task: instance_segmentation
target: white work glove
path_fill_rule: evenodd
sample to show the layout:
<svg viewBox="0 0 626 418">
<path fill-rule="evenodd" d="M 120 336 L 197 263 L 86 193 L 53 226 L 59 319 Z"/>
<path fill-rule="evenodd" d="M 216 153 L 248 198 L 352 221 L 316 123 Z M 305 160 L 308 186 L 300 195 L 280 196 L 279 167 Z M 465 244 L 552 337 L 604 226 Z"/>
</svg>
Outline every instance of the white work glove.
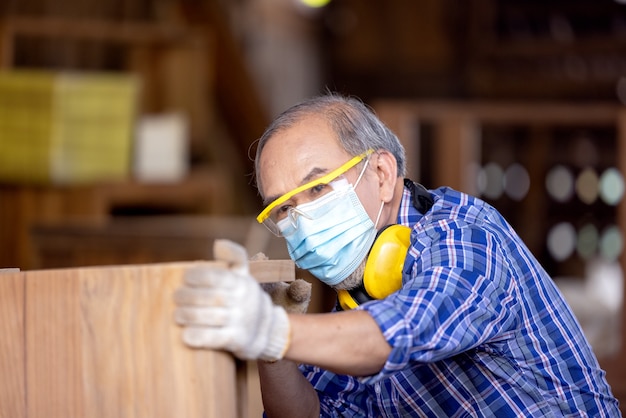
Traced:
<svg viewBox="0 0 626 418">
<path fill-rule="evenodd" d="M 214 255 L 216 260 L 228 263 L 228 268 L 213 266 L 199 266 L 190 268 L 184 275 L 184 285 L 175 292 L 174 299 L 178 307 L 175 311 L 175 321 L 184 327 L 183 340 L 190 347 L 228 350 L 241 359 L 259 359 L 269 361 L 281 359 L 289 346 L 290 326 L 286 311 L 282 307 L 274 305 L 270 297 L 249 273 L 246 250 L 229 240 L 216 240 L 214 244 Z"/>
</svg>

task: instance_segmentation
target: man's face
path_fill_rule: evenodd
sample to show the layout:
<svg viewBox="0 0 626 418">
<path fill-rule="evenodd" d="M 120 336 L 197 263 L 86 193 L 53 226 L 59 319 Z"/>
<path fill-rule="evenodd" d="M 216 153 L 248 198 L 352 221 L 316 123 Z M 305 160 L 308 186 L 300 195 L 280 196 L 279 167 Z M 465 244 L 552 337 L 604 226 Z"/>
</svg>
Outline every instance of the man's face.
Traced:
<svg viewBox="0 0 626 418">
<path fill-rule="evenodd" d="M 297 187 L 316 179 L 338 168 L 352 158 L 339 144 L 334 133 L 323 119 L 315 116 L 308 116 L 293 126 L 274 135 L 266 144 L 263 150 L 259 161 L 260 191 L 264 199 L 265 206 L 277 198 Z M 356 190 L 358 196 L 371 219 L 375 219 L 380 204 L 374 179 L 374 172 L 368 167 Z M 350 183 L 354 183 L 363 165 L 359 165 L 344 174 Z"/>
</svg>

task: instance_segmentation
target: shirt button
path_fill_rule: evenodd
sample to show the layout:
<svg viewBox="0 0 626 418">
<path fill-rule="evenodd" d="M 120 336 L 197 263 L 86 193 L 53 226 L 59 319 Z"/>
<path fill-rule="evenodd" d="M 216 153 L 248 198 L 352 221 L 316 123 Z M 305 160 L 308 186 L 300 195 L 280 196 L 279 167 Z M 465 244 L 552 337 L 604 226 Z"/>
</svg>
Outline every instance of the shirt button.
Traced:
<svg viewBox="0 0 626 418">
<path fill-rule="evenodd" d="M 375 390 L 376 394 L 380 394 L 381 390 L 379 384 L 376 384 L 375 386 Z"/>
</svg>

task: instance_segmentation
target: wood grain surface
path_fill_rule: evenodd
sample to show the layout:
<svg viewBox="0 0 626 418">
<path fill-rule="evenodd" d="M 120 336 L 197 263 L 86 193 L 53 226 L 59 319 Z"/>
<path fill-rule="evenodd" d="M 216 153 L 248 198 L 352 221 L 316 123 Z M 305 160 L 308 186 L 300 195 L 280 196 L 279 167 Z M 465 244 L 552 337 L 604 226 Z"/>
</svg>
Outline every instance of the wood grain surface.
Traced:
<svg viewBox="0 0 626 418">
<path fill-rule="evenodd" d="M 218 262 L 192 262 L 30 271 L 0 274 L 0 331 L 2 335 L 0 355 L 0 418 L 31 417 L 62 418 L 76 417 L 105 418 L 234 417 L 238 415 L 237 402 L 247 396 L 236 392 L 246 385 L 238 384 L 234 360 L 231 355 L 218 351 L 189 349 L 181 342 L 181 329 L 173 321 L 173 292 L 180 285 L 185 269 L 192 265 L 205 264 L 210 267 Z M 251 272 L 260 276 L 259 281 L 280 280 L 293 280 L 293 263 L 286 261 L 261 261 L 251 263 Z"/>
<path fill-rule="evenodd" d="M 24 339 L 24 292 L 23 281 L 19 274 L 15 272 L 0 273 L 0 417 L 15 418 L 21 418 L 26 417 L 25 372 L 25 356 L 23 343 Z"/>
</svg>

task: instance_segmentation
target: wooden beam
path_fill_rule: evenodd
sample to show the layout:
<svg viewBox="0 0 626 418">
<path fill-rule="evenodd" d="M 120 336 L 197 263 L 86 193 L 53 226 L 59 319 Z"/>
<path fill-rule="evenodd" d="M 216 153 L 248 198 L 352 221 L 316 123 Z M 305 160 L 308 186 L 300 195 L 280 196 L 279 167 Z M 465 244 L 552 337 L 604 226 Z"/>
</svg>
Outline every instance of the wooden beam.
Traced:
<svg viewBox="0 0 626 418">
<path fill-rule="evenodd" d="M 5 33 L 13 37 L 21 36 L 84 40 L 104 42 L 117 42 L 134 44 L 168 42 L 168 43 L 185 41 L 186 39 L 193 40 L 190 35 L 195 33 L 186 27 L 162 24 L 118 22 L 92 19 L 73 19 L 58 17 L 24 17 L 13 16 L 5 19 L 1 23 Z"/>
<path fill-rule="evenodd" d="M 571 104 L 560 102 L 543 102 L 539 103 L 515 101 L 500 102 L 462 101 L 424 101 L 402 100 L 378 100 L 374 104 L 375 109 L 379 112 L 383 111 L 388 114 L 386 107 L 410 114 L 419 120 L 427 120 L 437 122 L 441 122 L 453 117 L 471 117 L 482 123 L 522 123 L 526 125 L 544 123 L 566 125 L 576 125 L 583 123 L 590 125 L 597 125 L 614 124 L 618 114 L 619 106 L 604 102 L 594 103 Z"/>
</svg>

